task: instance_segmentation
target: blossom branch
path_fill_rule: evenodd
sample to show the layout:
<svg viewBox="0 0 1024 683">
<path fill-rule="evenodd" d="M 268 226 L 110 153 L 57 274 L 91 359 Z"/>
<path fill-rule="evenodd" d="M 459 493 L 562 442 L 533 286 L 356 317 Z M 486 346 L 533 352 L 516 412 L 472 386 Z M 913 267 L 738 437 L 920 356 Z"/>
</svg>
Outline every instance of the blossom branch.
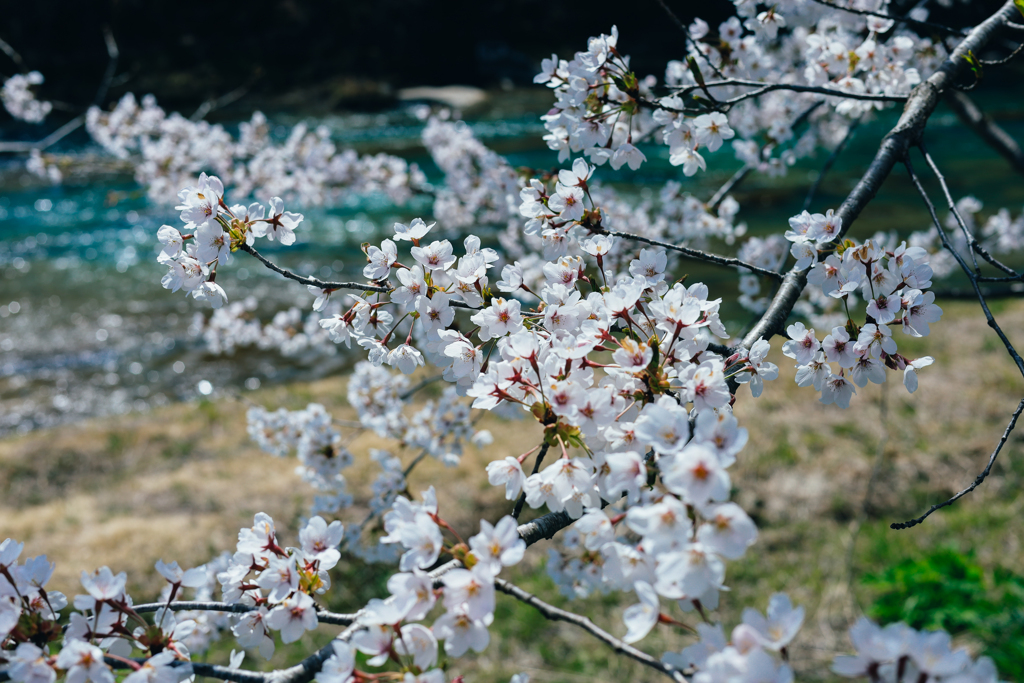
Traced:
<svg viewBox="0 0 1024 683">
<path fill-rule="evenodd" d="M 859 215 L 875 195 L 896 164 L 903 159 L 911 145 L 917 141 L 942 95 L 969 66 L 966 56 L 984 48 L 1017 11 L 1013 0 L 1008 0 L 1000 9 L 976 27 L 964 38 L 936 71 L 912 91 L 899 121 L 883 140 L 870 166 L 844 201 L 837 212 L 842 221 L 842 229 L 835 242 L 840 243 Z M 796 302 L 806 286 L 807 269 L 801 270 L 794 266 L 786 275 L 783 282 L 763 316 L 744 338 L 743 345 L 747 349 L 759 338 L 769 339 L 782 331 Z"/>
<path fill-rule="evenodd" d="M 1005 130 L 983 112 L 968 95 L 958 91 L 948 91 L 945 96 L 945 102 L 956 114 L 961 121 L 970 128 L 987 144 L 1009 162 L 1017 172 L 1024 174 L 1024 153 L 1014 139 L 1007 134 Z"/>
<path fill-rule="evenodd" d="M 664 0 L 655 0 L 676 26 L 680 28 L 684 34 L 686 42 L 694 52 L 697 55 L 708 65 L 717 76 L 724 79 L 724 75 L 720 69 L 708 59 L 706 55 L 699 49 L 689 31 L 687 26 L 682 21 L 668 6 Z"/>
<path fill-rule="evenodd" d="M 680 683 L 685 683 L 687 679 L 680 671 L 625 643 L 599 627 L 588 618 L 581 615 L 558 608 L 541 600 L 534 595 L 503 579 L 495 578 L 496 589 L 533 607 L 546 618 L 553 621 L 562 621 L 576 625 L 607 644 L 616 652 L 626 656 L 667 676 Z"/>
<path fill-rule="evenodd" d="M 744 180 L 749 173 L 758 166 L 753 163 L 747 163 L 742 167 L 720 187 L 707 203 L 708 210 L 715 210 L 724 198 Z M 822 102 L 820 101 L 813 104 L 802 112 L 791 124 L 791 128 L 795 128 L 807 120 L 813 112 L 821 106 Z M 762 147 L 759 152 L 759 159 L 763 161 L 769 156 L 773 146 L 769 144 Z"/>
<path fill-rule="evenodd" d="M 373 285 L 368 283 L 348 282 L 327 282 L 314 277 L 301 276 L 277 265 L 265 257 L 249 244 L 241 243 L 238 249 L 254 256 L 271 270 L 287 278 L 306 285 L 332 290 L 345 289 L 367 292 L 375 292 L 388 294 L 392 292 L 394 288 Z M 453 307 L 473 310 L 478 308 L 460 301 L 454 300 L 448 303 Z"/>
<path fill-rule="evenodd" d="M 167 609 L 173 612 L 186 611 L 214 611 L 232 613 L 246 613 L 258 610 L 258 607 L 239 603 L 233 603 L 201 601 L 176 601 L 170 603 L 160 602 L 133 606 L 134 611 L 138 613 L 149 613 Z M 348 625 L 354 622 L 355 614 L 344 614 L 318 610 L 317 614 L 318 622 L 336 625 Z"/>
<path fill-rule="evenodd" d="M 738 185 L 742 182 L 751 171 L 755 169 L 756 164 L 750 163 L 746 163 L 731 176 L 715 193 L 708 201 L 706 207 L 711 211 L 715 210 L 724 198 Z"/>
</svg>

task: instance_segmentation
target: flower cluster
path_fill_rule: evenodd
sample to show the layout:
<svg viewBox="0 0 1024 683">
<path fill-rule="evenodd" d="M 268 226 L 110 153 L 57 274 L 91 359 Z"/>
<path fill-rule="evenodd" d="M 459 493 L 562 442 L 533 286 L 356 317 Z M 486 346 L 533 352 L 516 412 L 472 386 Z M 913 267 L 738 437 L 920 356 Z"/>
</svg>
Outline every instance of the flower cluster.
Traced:
<svg viewBox="0 0 1024 683">
<path fill-rule="evenodd" d="M 863 617 L 850 628 L 849 635 L 858 654 L 836 657 L 831 670 L 844 677 L 889 681 L 896 683 L 924 680 L 963 683 L 998 683 L 998 674 L 991 659 L 983 656 L 974 661 L 965 649 L 952 649 L 949 634 L 943 631 L 917 631 L 901 622 L 887 625 L 883 628 Z"/>
<path fill-rule="evenodd" d="M 834 246 L 842 228 L 841 218 L 830 210 L 825 215 L 804 213 L 790 219 L 791 230 L 786 233 L 798 269 L 808 269 L 808 284 L 819 288 L 824 296 L 843 302 L 847 319 L 845 325 L 836 326 L 820 342 L 815 331 L 798 322 L 788 327 L 789 340 L 783 345 L 783 353 L 797 362 L 796 382 L 801 386 L 812 386 L 821 393 L 822 403 L 848 407 L 856 386 L 863 387 L 869 382 L 879 384 L 885 382 L 885 369 L 903 371 L 905 387 L 912 393 L 918 388 L 917 371 L 933 362 L 931 357 L 909 359 L 899 353 L 889 325 L 899 325 L 903 333 L 912 337 L 928 336 L 931 324 L 939 320 L 943 311 L 934 304 L 935 294 L 926 290 L 933 282 L 928 253 L 923 248 L 901 244 L 890 252 L 869 239 L 860 244 L 849 240 Z M 863 325 L 853 320 L 859 296 L 866 303 Z M 834 372 L 832 362 L 839 366 L 838 374 Z"/>
<path fill-rule="evenodd" d="M 274 350 L 286 357 L 304 360 L 321 360 L 326 356 L 334 356 L 338 349 L 318 322 L 331 311 L 313 311 L 306 314 L 297 306 L 276 312 L 268 322 L 262 322 L 257 316 L 258 300 L 251 295 L 243 300 L 232 302 L 215 310 L 208 318 L 201 313 L 196 313 L 189 331 L 193 336 L 202 340 L 206 352 L 215 355 L 233 356 L 239 351 L 249 349 Z"/>
<path fill-rule="evenodd" d="M 18 559 L 25 544 L 7 539 L 0 544 L 0 664 L 9 678 L 18 683 L 52 683 L 62 674 L 71 683 L 114 683 L 114 674 L 105 657 L 125 658 L 139 650 L 148 657 L 143 666 L 133 663 L 133 671 L 122 679 L 130 683 L 177 682 L 191 676 L 190 653 L 184 641 L 194 630 L 194 621 L 178 618 L 171 610 L 161 609 L 152 623 L 146 621 L 132 608 L 132 600 L 125 591 L 126 573 L 114 574 L 107 566 L 91 573 L 82 571 L 81 582 L 86 594 L 76 595 L 71 602 L 74 610 L 62 627 L 60 612 L 70 605 L 64 593 L 45 589 L 55 569 L 45 556 L 30 558 L 20 565 Z M 203 578 L 202 570 L 183 571 L 174 563 L 158 562 L 156 567 L 176 592 L 183 586 L 199 585 Z M 51 655 L 52 647 L 60 651 Z"/>
<path fill-rule="evenodd" d="M 754 680 L 772 683 L 792 683 L 793 672 L 788 663 L 787 648 L 801 628 L 804 618 L 804 607 L 794 607 L 786 594 L 773 594 L 770 599 L 766 616 L 751 607 L 744 610 L 741 623 L 734 628 L 727 640 L 721 624 L 697 624 L 698 641 L 678 653 L 669 652 L 662 656 L 662 661 L 681 670 L 692 669 L 696 672 L 692 679 L 696 683 L 711 683 L 728 680 Z"/>
<path fill-rule="evenodd" d="M 26 74 L 17 74 L 7 79 L 0 90 L 0 100 L 10 115 L 17 119 L 31 123 L 41 123 L 53 108 L 50 102 L 38 100 L 30 87 L 44 83 L 44 76 L 39 71 L 33 71 Z"/>
<path fill-rule="evenodd" d="M 837 142 L 848 130 L 848 120 L 882 107 L 886 101 L 869 96 L 905 96 L 920 80 L 920 70 L 934 70 L 945 54 L 942 45 L 897 27 L 889 20 L 830 11 L 815 2 L 785 0 L 758 14 L 756 3 L 736 2 L 737 15 L 720 24 L 715 31 L 699 17 L 689 26 L 687 60 L 669 62 L 663 79 L 669 94 L 657 95 L 657 78 L 639 78 L 629 67 L 630 59 L 619 51 L 618 29 L 589 40 L 587 51 L 577 52 L 572 60 L 559 59 L 557 55 L 545 60 L 535 82 L 548 85 L 557 95 L 553 110 L 544 117 L 548 144 L 564 162 L 572 153 L 584 152 L 597 166 L 609 161 L 615 170 L 626 164 L 635 171 L 647 158 L 634 142 L 653 139 L 669 146 L 670 161 L 689 176 L 707 168 L 701 151 L 714 152 L 731 138 L 737 158 L 767 173 L 781 173 L 797 159 L 812 153 L 819 142 Z M 831 106 L 813 116 L 810 128 L 800 137 L 793 128 L 822 101 Z M 745 95 L 763 86 L 782 86 L 780 90 L 760 92 L 756 104 Z M 784 92 L 788 86 L 821 88 L 821 92 Z M 840 94 L 869 97 L 861 100 L 828 96 L 828 89 Z"/>
<path fill-rule="evenodd" d="M 226 602 L 249 605 L 257 608 L 242 615 L 231 629 L 241 646 L 259 648 L 262 655 L 269 659 L 275 650 L 271 631 L 279 631 L 282 643 L 296 642 L 306 631 L 316 629 L 318 622 L 314 596 L 324 594 L 330 587 L 329 570 L 337 564 L 341 556 L 338 547 L 344 535 L 344 528 L 338 520 L 328 524 L 319 516 L 311 518 L 299 534 L 300 548 L 282 548 L 278 543 L 273 519 L 264 513 L 257 513 L 251 527 L 239 530 L 236 552 L 231 558 L 226 569 L 217 575 Z"/>
<path fill-rule="evenodd" d="M 303 219 L 302 214 L 285 211 L 280 197 L 271 198 L 269 208 L 257 203 L 228 207 L 223 201 L 224 187 L 219 178 L 202 173 L 197 185 L 184 188 L 178 193 L 180 218 L 185 224 L 183 230 L 167 225 L 160 227 L 157 236 L 163 247 L 156 260 L 169 268 L 160 283 L 172 292 L 181 289 L 198 300 L 206 301 L 215 309 L 227 303 L 227 294 L 215 281 L 218 264 L 230 262 L 233 252 L 242 244 L 251 245 L 259 237 L 289 245 L 295 242 L 294 231 Z"/>
<path fill-rule="evenodd" d="M 146 188 L 152 201 L 163 203 L 200 170 L 209 169 L 222 178 L 242 196 L 253 195 L 265 201 L 277 195 L 309 205 L 335 200 L 343 193 L 384 193 L 394 202 L 403 203 L 426 184 L 426 178 L 417 166 L 393 155 L 381 154 L 360 156 L 351 149 L 341 150 L 330 140 L 330 131 L 322 126 L 312 130 L 304 123 L 296 124 L 282 141 L 277 141 L 265 116 L 257 111 L 249 121 L 241 123 L 238 138 L 233 137 L 222 125 L 191 120 L 177 113 L 166 113 L 150 94 L 142 98 L 141 104 L 129 92 L 109 112 L 93 106 L 87 113 L 86 127 L 95 142 L 110 154 L 129 163 L 137 181 Z M 42 174 L 49 174 L 54 164 L 36 163 L 36 170 Z"/>
</svg>

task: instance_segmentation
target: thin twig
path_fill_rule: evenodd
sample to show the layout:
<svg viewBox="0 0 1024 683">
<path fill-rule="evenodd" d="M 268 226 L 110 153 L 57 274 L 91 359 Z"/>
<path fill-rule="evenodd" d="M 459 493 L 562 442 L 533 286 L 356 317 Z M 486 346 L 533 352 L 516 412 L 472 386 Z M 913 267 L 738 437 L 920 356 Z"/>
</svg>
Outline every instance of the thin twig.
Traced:
<svg viewBox="0 0 1024 683">
<path fill-rule="evenodd" d="M 365 292 L 391 293 L 393 289 L 389 287 L 378 286 L 367 283 L 349 282 L 327 282 L 311 276 L 301 276 L 277 265 L 262 255 L 253 246 L 243 243 L 237 248 L 252 255 L 262 262 L 269 269 L 287 278 L 306 285 L 332 290 L 347 289 Z M 479 307 L 475 307 L 461 301 L 449 301 L 449 306 L 479 311 Z"/>
<path fill-rule="evenodd" d="M 1001 438 L 990 456 L 985 468 L 968 487 L 962 490 L 944 502 L 932 506 L 922 516 L 900 523 L 892 523 L 889 527 L 895 530 L 907 529 L 920 524 L 935 511 L 952 504 L 978 487 L 989 475 L 999 453 L 1015 427 L 1018 419 L 1024 410 L 1024 399 L 1022 399 L 1013 414 Z"/>
<path fill-rule="evenodd" d="M 1024 153 L 1014 139 L 1000 126 L 983 112 L 968 95 L 955 91 L 948 91 L 945 96 L 945 102 L 956 114 L 961 121 L 970 128 L 985 142 L 1011 164 L 1017 172 L 1024 174 Z"/>
<path fill-rule="evenodd" d="M 307 277 L 296 274 L 273 263 L 248 244 L 243 243 L 239 245 L 239 250 L 250 254 L 255 257 L 271 270 L 287 278 L 308 286 L 313 286 L 323 289 L 347 289 L 368 292 L 390 293 L 392 288 L 377 286 L 368 283 L 348 282 L 326 282 L 314 277 Z"/>
<path fill-rule="evenodd" d="M 62 126 L 52 133 L 41 140 L 33 142 L 0 142 L 0 153 L 27 153 L 36 150 L 42 150 L 46 149 L 76 130 L 84 124 L 85 120 L 85 115 L 80 115 Z"/>
<path fill-rule="evenodd" d="M 779 83 L 768 83 L 761 81 L 745 79 L 728 78 L 717 81 L 706 82 L 703 86 L 690 84 L 673 88 L 676 94 L 685 95 L 699 90 L 710 89 L 718 87 L 753 87 L 758 89 L 719 102 L 723 105 L 732 105 L 740 102 L 772 91 L 783 90 L 804 93 L 811 93 L 857 100 L 884 102 L 905 102 L 909 96 L 886 95 L 863 93 L 854 93 L 838 89 L 821 86 L 807 86 L 795 84 Z M 679 111 L 669 107 L 660 107 L 670 111 Z M 651 102 L 644 99 L 643 103 L 654 106 Z"/>
<path fill-rule="evenodd" d="M 9 44 L 0 38 L 0 51 L 4 52 L 14 63 L 20 67 L 23 65 L 23 60 L 20 54 Z"/>
<path fill-rule="evenodd" d="M 780 281 L 783 277 L 778 273 L 746 262 L 735 258 L 726 257 L 641 236 L 616 230 L 608 230 L 601 228 L 592 231 L 601 234 L 605 234 L 657 246 L 680 253 L 687 257 L 726 267 L 738 267 Z"/>
<path fill-rule="evenodd" d="M 992 60 L 979 60 L 982 65 L 987 66 L 996 66 L 1006 64 L 1012 60 L 1024 50 L 1024 43 L 1020 43 L 1009 55 L 1003 58 Z"/>
<path fill-rule="evenodd" d="M 973 273 L 961 254 L 955 248 L 938 218 L 935 208 L 914 170 L 909 155 L 904 158 L 904 164 L 915 186 L 927 207 L 944 247 L 952 254 L 971 283 L 988 324 L 998 335 L 1023 376 L 1024 376 L 1024 361 L 996 321 L 979 286 L 977 276 Z"/>
<path fill-rule="evenodd" d="M 850 125 L 844 137 L 830 154 L 807 194 L 802 210 L 807 211 L 810 207 L 825 176 L 837 160 L 848 144 L 854 136 L 862 120 L 859 116 Z"/>
<path fill-rule="evenodd" d="M 119 59 L 119 49 L 109 26 L 105 26 L 103 29 L 106 48 L 108 53 L 108 64 L 102 80 L 94 100 L 95 106 L 102 106 L 109 90 L 110 85 L 115 75 Z"/>
<path fill-rule="evenodd" d="M 712 63 L 700 49 L 690 34 L 688 28 L 679 18 L 667 5 L 664 0 L 655 0 L 672 21 L 684 32 L 685 40 L 689 45 L 691 50 L 704 61 L 718 77 L 723 78 L 725 77 L 719 67 Z"/>
<path fill-rule="evenodd" d="M 979 287 L 976 276 L 961 255 L 956 251 L 938 218 L 935 208 L 914 170 L 909 155 L 904 158 L 904 163 L 915 187 L 918 191 L 926 205 L 932 220 L 938 231 L 944 247 L 952 254 L 970 281 L 990 327 L 997 333 L 1020 372 L 1024 375 L 1024 362 L 995 320 Z M 998 455 L 1016 425 L 1018 418 L 1024 410 L 1024 399 L 1022 399 L 1012 416 L 1000 440 L 990 456 L 985 468 L 968 487 L 962 490 L 944 502 L 934 505 L 920 517 L 903 522 L 891 523 L 890 528 L 897 530 L 910 528 L 919 524 L 934 512 L 955 502 L 975 489 L 987 478 Z"/>
<path fill-rule="evenodd" d="M 407 478 L 415 468 L 429 453 L 428 449 L 423 449 L 410 463 L 403 472 L 403 479 Z"/>
<path fill-rule="evenodd" d="M 943 175 L 925 147 L 923 141 L 919 141 L 918 146 L 926 161 L 939 182 L 949 208 L 962 231 L 969 246 L 975 269 L 975 274 L 978 275 L 978 265 L 975 257 L 975 253 L 995 267 L 1012 276 L 1018 275 L 1013 269 L 994 258 L 976 239 L 967 226 L 956 205 Z"/>
<path fill-rule="evenodd" d="M 251 81 L 217 98 L 206 99 L 191 116 L 189 120 L 194 122 L 202 120 L 211 112 L 217 109 L 228 105 L 238 100 L 247 94 L 251 86 Z"/>
<path fill-rule="evenodd" d="M 424 379 L 419 382 L 399 395 L 400 400 L 407 400 L 417 392 L 433 383 L 443 379 L 443 375 L 438 374 Z"/>
<path fill-rule="evenodd" d="M 682 672 L 629 645 L 600 628 L 587 617 L 555 607 L 541 600 L 534 595 L 503 579 L 495 578 L 496 589 L 534 608 L 547 619 L 554 621 L 563 621 L 579 627 L 608 645 L 616 652 L 626 656 L 671 678 L 679 683 L 685 683 L 686 679 Z"/>
<path fill-rule="evenodd" d="M 541 446 L 540 450 L 536 457 L 531 475 L 536 474 L 539 470 L 542 462 L 549 448 L 549 445 L 546 440 Z M 516 502 L 512 513 L 512 517 L 518 520 L 526 500 L 526 492 L 522 491 Z"/>
<path fill-rule="evenodd" d="M 736 171 L 732 177 L 723 184 L 709 200 L 706 206 L 709 211 L 715 210 L 722 200 L 747 177 L 751 171 L 756 169 L 757 164 L 748 163 Z M 819 101 L 814 103 L 793 120 L 790 128 L 794 129 L 807 120 L 810 116 L 823 102 Z M 762 147 L 758 153 L 758 161 L 764 161 L 771 153 L 773 146 L 769 144 Z"/>
<path fill-rule="evenodd" d="M 747 163 L 735 172 L 719 189 L 709 200 L 706 206 L 709 211 L 714 211 L 724 198 L 755 168 L 755 164 L 751 163 Z"/>
</svg>

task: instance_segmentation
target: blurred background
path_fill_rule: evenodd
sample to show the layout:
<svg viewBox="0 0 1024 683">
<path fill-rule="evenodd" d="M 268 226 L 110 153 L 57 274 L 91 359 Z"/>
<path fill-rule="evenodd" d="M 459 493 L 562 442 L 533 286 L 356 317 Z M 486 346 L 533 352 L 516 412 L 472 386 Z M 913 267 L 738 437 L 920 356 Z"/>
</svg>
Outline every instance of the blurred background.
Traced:
<svg viewBox="0 0 1024 683">
<path fill-rule="evenodd" d="M 16 535 L 37 552 L 66 557 L 69 582 L 83 560 L 146 572 L 158 556 L 197 564 L 232 542 L 233 531 L 261 508 L 295 525 L 312 496 L 286 463 L 256 452 L 244 435 L 243 401 L 294 408 L 319 399 L 340 418 L 352 417 L 344 402 L 345 373 L 355 357 L 312 343 L 294 355 L 249 349 L 229 355 L 216 352 L 203 332 L 210 313 L 206 306 L 161 289 L 155 229 L 177 220 L 177 211 L 148 201 L 129 173 L 113 169 L 55 187 L 24 171 L 25 156 L 0 153 L 0 536 Z M 60 103 L 42 125 L 15 121 L 0 109 L 0 141 L 38 141 L 92 103 L 109 62 L 103 31 L 110 29 L 120 51 L 117 73 L 101 105 L 111 105 L 126 92 L 155 95 L 162 108 L 189 116 L 212 98 L 232 97 L 205 117 L 233 131 L 257 109 L 264 112 L 280 138 L 298 121 L 327 126 L 335 143 L 362 153 L 387 152 L 417 163 L 433 181 L 441 175 L 420 141 L 423 105 L 450 109 L 485 143 L 518 165 L 557 168 L 538 117 L 551 107 L 552 95 L 531 80 L 552 52 L 566 59 L 615 23 L 637 74 L 663 76 L 665 62 L 682 57 L 682 34 L 655 0 L 625 5 L 619 2 L 381 0 L 368 2 L 118 0 L 109 2 L 0 2 L 0 38 L 21 54 L 21 67 L 0 53 L 0 75 L 36 69 L 46 75 L 38 97 Z M 736 591 L 722 610 L 732 616 L 775 590 L 788 590 L 811 610 L 797 667 L 813 679 L 828 678 L 819 665 L 847 646 L 841 632 L 859 612 L 953 630 L 976 652 L 998 652 L 1007 664 L 1024 661 L 1024 551 L 1020 517 L 1024 471 L 1016 436 L 983 489 L 915 531 L 892 532 L 887 523 L 911 516 L 970 482 L 982 466 L 1023 388 L 1000 344 L 988 335 L 977 307 L 959 301 L 963 281 L 946 282 L 945 317 L 932 336 L 912 348 L 938 359 L 913 397 L 898 386 L 865 389 L 846 413 L 822 405 L 794 386 L 789 361 L 776 352 L 782 375 L 760 402 L 740 401 L 736 411 L 753 436 L 734 477 L 738 499 L 762 527 L 761 555 L 737 564 Z M 306 214 L 295 248 L 267 251 L 285 267 L 356 280 L 364 262 L 359 244 L 379 239 L 393 222 L 431 213 L 425 198 L 398 207 L 377 195 L 348 198 L 334 206 L 291 207 Z M 1023 179 L 942 106 L 932 118 L 926 135 L 956 198 L 973 194 L 990 214 L 1005 206 L 1016 216 L 1024 203 Z M 570 680 L 545 672 L 563 667 L 588 680 L 644 679 L 600 653 L 580 653 L 580 637 L 545 624 L 516 606 L 509 612 L 509 637 L 555 629 L 563 643 L 522 650 L 496 645 L 472 664 L 483 680 L 499 680 L 525 661 L 539 680 Z M 820 152 L 778 179 L 752 175 L 735 194 L 751 234 L 779 233 L 797 212 L 826 155 Z M 634 198 L 650 197 L 670 178 L 698 196 L 709 196 L 740 166 L 727 146 L 708 157 L 709 172 L 686 180 L 669 162 L 665 146 L 650 146 L 640 171 L 600 169 L 600 177 Z M 251 315 L 266 322 L 296 306 L 307 312 L 313 298 L 246 260 L 238 260 L 217 278 L 233 299 L 257 298 Z M 822 186 L 814 210 L 838 207 L 899 115 L 892 108 L 865 122 Z M 464 464 L 468 479 L 449 483 L 466 521 L 505 507 L 480 477 L 478 464 L 510 454 L 523 439 L 518 426 L 489 419 L 498 444 Z M 862 236 L 884 229 L 905 234 L 928 227 L 928 218 L 905 176 L 897 171 L 861 218 Z M 972 97 L 1018 141 L 1024 141 L 1024 93 L 1019 62 L 987 74 Z M 961 25 L 977 22 L 999 2 L 930 4 L 931 20 Z M 733 13 L 730 3 L 667 2 L 685 24 L 696 11 L 713 26 Z M 695 266 L 690 274 L 728 302 L 739 292 L 733 274 Z M 1011 296 L 994 303 L 1005 328 L 1022 340 L 1024 307 Z M 59 142 L 54 151 L 101 153 L 82 129 Z M 528 587 L 550 591 L 540 558 L 521 569 Z M 622 606 L 595 596 L 586 606 L 618 621 Z M 337 609 L 377 593 L 368 585 L 338 597 Z M 723 316 L 732 331 L 742 328 L 750 314 L 731 306 Z M 225 482 L 243 479 L 252 495 L 225 495 Z M 373 442 L 360 436 L 352 451 L 364 454 Z M 301 323 L 281 323 L 298 336 Z"/>
</svg>

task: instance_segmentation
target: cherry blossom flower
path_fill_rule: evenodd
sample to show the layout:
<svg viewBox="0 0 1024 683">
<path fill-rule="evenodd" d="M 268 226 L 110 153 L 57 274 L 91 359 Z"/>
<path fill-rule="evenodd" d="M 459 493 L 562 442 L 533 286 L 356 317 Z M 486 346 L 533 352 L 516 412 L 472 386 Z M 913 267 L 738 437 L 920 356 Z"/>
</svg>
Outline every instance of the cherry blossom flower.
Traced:
<svg viewBox="0 0 1024 683">
<path fill-rule="evenodd" d="M 476 652 L 481 652 L 489 645 L 490 637 L 487 626 L 492 619 L 474 619 L 469 616 L 467 608 L 463 606 L 448 612 L 437 619 L 434 624 L 433 631 L 436 637 L 445 641 L 445 652 L 452 657 L 461 657 L 466 651 L 471 649 Z"/>
<path fill-rule="evenodd" d="M 340 640 L 335 640 L 331 643 L 333 651 L 323 664 L 316 676 L 317 683 L 349 683 L 352 679 L 352 675 L 355 665 L 355 657 L 349 644 Z"/>
<path fill-rule="evenodd" d="M 516 564 L 523 558 L 526 548 L 525 542 L 518 534 L 516 520 L 510 516 L 505 516 L 494 526 L 485 520 L 481 520 L 481 529 L 480 533 L 470 538 L 469 543 L 470 548 L 480 565 L 490 568 L 494 575 L 498 574 L 502 566 L 511 566 Z"/>
<path fill-rule="evenodd" d="M 394 223 L 395 240 L 400 240 L 417 241 L 423 238 L 434 227 L 435 223 L 428 225 L 420 218 L 414 218 L 409 226 L 399 223 Z"/>
<path fill-rule="evenodd" d="M 296 592 L 269 611 L 265 619 L 267 626 L 272 629 L 280 631 L 282 642 L 286 644 L 297 641 L 306 631 L 316 629 L 318 622 L 315 604 L 310 596 L 304 593 Z"/>
<path fill-rule="evenodd" d="M 700 115 L 694 119 L 693 124 L 697 143 L 706 146 L 710 152 L 717 151 L 722 145 L 724 140 L 733 138 L 735 133 L 729 125 L 727 117 L 718 111 L 713 113 Z"/>
<path fill-rule="evenodd" d="M 905 386 L 910 393 L 914 393 L 918 387 L 917 370 L 930 365 L 935 361 L 931 356 L 925 356 L 906 364 L 904 371 L 904 377 L 903 381 Z"/>
<path fill-rule="evenodd" d="M 363 270 L 363 276 L 370 280 L 377 280 L 385 278 L 389 273 L 392 266 L 397 261 L 397 247 L 394 242 L 389 239 L 384 239 L 379 248 L 371 244 L 367 249 L 367 255 L 368 263 Z"/>
<path fill-rule="evenodd" d="M 773 650 L 780 650 L 788 645 L 796 635 L 804 621 L 804 610 L 802 606 L 794 608 L 787 594 L 777 593 L 771 596 L 767 612 L 767 618 L 757 611 L 751 608 L 745 609 L 743 613 L 743 623 L 752 627 L 757 633 L 762 647 Z"/>
<path fill-rule="evenodd" d="M 630 645 L 644 638 L 657 623 L 660 612 L 658 596 L 648 582 L 639 581 L 633 586 L 640 602 L 626 608 L 623 618 L 627 628 L 627 632 L 622 641 Z"/>
</svg>

